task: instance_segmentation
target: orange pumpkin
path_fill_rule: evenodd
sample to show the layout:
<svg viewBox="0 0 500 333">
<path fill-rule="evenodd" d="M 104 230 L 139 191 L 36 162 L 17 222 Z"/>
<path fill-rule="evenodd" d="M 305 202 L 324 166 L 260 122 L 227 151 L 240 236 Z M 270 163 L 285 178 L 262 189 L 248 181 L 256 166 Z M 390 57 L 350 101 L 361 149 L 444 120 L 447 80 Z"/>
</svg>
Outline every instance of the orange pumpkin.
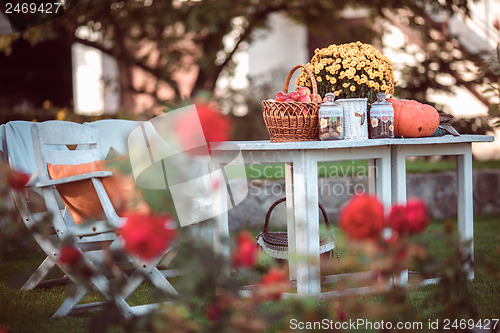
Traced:
<svg viewBox="0 0 500 333">
<path fill-rule="evenodd" d="M 439 125 L 439 115 L 436 109 L 430 105 L 420 103 L 414 100 L 403 100 L 388 99 L 386 100 L 392 103 L 394 110 L 394 129 L 395 137 L 414 138 L 431 136 L 437 129 Z"/>
</svg>

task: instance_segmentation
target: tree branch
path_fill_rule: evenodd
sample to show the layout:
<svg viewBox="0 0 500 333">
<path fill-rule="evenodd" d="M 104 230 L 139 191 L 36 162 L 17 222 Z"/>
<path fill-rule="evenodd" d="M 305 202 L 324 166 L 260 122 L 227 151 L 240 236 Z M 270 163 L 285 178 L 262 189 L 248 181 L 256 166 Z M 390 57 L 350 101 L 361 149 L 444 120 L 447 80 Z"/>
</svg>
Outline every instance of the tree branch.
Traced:
<svg viewBox="0 0 500 333">
<path fill-rule="evenodd" d="M 268 6 L 261 10 L 257 10 L 250 16 L 246 18 L 248 23 L 246 28 L 240 36 L 232 50 L 226 53 L 226 57 L 220 65 L 214 66 L 215 68 L 210 75 L 212 82 L 210 86 L 210 90 L 213 91 L 215 88 L 217 79 L 225 68 L 227 67 L 232 60 L 235 54 L 238 50 L 241 44 L 242 43 L 249 40 L 252 33 L 257 26 L 257 22 L 263 18 L 267 18 L 269 14 L 283 10 L 287 8 L 285 4 L 282 4 L 277 6 Z M 204 85 L 197 80 L 195 87 L 203 86 Z"/>
</svg>

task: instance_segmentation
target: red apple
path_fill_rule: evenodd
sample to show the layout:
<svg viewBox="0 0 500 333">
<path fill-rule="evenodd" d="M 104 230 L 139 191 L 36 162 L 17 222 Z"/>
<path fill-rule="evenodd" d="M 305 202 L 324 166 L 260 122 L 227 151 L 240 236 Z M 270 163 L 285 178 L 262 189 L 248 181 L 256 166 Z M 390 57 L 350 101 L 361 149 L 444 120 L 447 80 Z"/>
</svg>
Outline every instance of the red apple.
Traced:
<svg viewBox="0 0 500 333">
<path fill-rule="evenodd" d="M 311 100 L 311 101 L 316 102 L 322 103 L 322 99 L 320 95 L 318 94 L 310 94 L 309 96 Z"/>
<path fill-rule="evenodd" d="M 290 95 L 288 93 L 282 92 L 278 92 L 275 96 L 275 100 L 278 101 L 284 101 L 289 98 L 290 98 Z"/>
<path fill-rule="evenodd" d="M 284 101 L 286 102 L 295 102 L 297 101 L 290 98 L 289 98 Z"/>
<path fill-rule="evenodd" d="M 299 96 L 298 92 L 291 92 L 290 94 L 290 98 L 296 101 L 298 100 Z"/>
<path fill-rule="evenodd" d="M 310 102 L 312 101 L 309 95 L 300 95 L 298 99 L 299 102 Z"/>
<path fill-rule="evenodd" d="M 307 87 L 300 87 L 297 92 L 298 92 L 299 95 L 310 95 L 311 93 L 310 89 Z"/>
</svg>

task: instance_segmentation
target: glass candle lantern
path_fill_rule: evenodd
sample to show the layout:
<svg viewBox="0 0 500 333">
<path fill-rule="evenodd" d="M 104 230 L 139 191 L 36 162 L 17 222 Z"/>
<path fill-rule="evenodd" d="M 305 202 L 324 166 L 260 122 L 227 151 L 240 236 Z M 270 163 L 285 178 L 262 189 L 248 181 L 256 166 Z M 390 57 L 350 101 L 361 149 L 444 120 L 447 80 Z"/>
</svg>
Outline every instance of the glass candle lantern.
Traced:
<svg viewBox="0 0 500 333">
<path fill-rule="evenodd" d="M 394 110 L 392 104 L 386 100 L 386 94 L 380 91 L 377 95 L 377 101 L 372 104 L 370 110 L 370 121 L 369 126 L 370 134 L 370 138 L 374 139 L 381 138 L 394 138 Z"/>
<path fill-rule="evenodd" d="M 335 95 L 332 93 L 328 93 L 325 95 L 326 101 L 322 103 L 318 112 L 320 131 L 319 129 L 320 140 L 335 140 L 344 138 L 344 115 L 342 106 L 334 101 Z"/>
</svg>

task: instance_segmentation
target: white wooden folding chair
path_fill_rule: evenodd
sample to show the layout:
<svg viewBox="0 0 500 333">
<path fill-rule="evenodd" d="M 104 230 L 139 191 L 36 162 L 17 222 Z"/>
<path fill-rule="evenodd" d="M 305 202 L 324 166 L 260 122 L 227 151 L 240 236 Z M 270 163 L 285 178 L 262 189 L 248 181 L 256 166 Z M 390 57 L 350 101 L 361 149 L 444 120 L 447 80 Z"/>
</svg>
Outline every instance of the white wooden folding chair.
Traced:
<svg viewBox="0 0 500 333">
<path fill-rule="evenodd" d="M 106 297 L 108 301 L 113 301 L 123 316 L 127 317 L 135 311 L 125 301 L 146 278 L 158 289 L 169 295 L 175 295 L 176 291 L 156 266 L 161 257 L 151 261 L 145 262 L 137 258 L 130 257 L 123 265 L 113 264 L 113 275 L 105 274 L 110 272 L 108 265 L 103 263 L 105 256 L 92 256 L 88 254 L 95 250 L 110 249 L 122 249 L 121 240 L 115 235 L 115 228 L 121 225 L 122 219 L 117 215 L 100 179 L 111 176 L 111 171 L 98 171 L 54 180 L 50 178 L 47 167 L 47 163 L 73 165 L 101 160 L 103 155 L 97 129 L 93 124 L 81 124 L 59 121 L 49 121 L 44 123 L 34 124 L 32 128 L 33 146 L 37 165 L 38 179 L 35 186 L 41 189 L 46 206 L 52 214 L 53 225 L 60 242 L 66 237 L 72 238 L 82 252 L 85 265 L 92 271 L 86 284 L 70 269 L 63 265 L 57 264 L 76 285 L 76 292 L 68 297 L 53 316 L 64 316 L 75 310 L 102 304 L 79 304 L 92 287 Z M 104 212 L 105 219 L 77 225 L 59 210 L 57 202 L 57 191 L 54 186 L 61 184 L 70 184 L 82 180 L 90 180 L 95 188 Z M 47 241 L 39 237 L 37 240 L 43 249 L 49 248 L 53 251 L 48 254 L 56 264 L 59 251 L 58 244 L 50 246 Z M 123 278 L 123 284 L 117 293 L 111 293 L 110 282 L 115 278 Z M 52 150 L 47 147 L 55 145 L 76 145 L 78 149 L 70 150 Z M 133 272 L 129 277 L 125 272 L 126 266 L 133 267 Z M 84 244 L 80 240 L 87 240 Z"/>
<path fill-rule="evenodd" d="M 28 174 L 32 183 L 36 178 L 36 166 L 32 143 L 31 128 L 33 122 L 27 121 L 11 121 L 0 126 L 0 149 L 2 153 L 2 160 L 15 170 Z M 39 193 L 29 184 L 24 192 L 14 191 L 10 191 L 10 195 L 19 213 L 22 220 L 28 229 L 42 224 L 43 219 L 47 217 L 47 212 L 40 207 L 35 207 L 29 203 L 34 196 L 39 196 Z M 43 281 L 47 275 L 55 265 L 54 261 L 48 255 L 36 270 L 24 284 L 20 290 L 30 290 L 47 282 L 51 283 L 55 280 Z M 65 147 L 61 146 L 54 149 L 68 149 Z M 44 248 L 44 252 L 48 253 L 50 250 Z M 65 208 L 60 205 L 61 209 Z M 48 233 L 53 235 L 53 232 Z"/>
<path fill-rule="evenodd" d="M 99 145 L 102 152 L 102 159 L 108 158 L 111 151 L 120 155 L 129 155 L 129 148 L 128 143 L 131 132 L 147 122 L 121 119 L 103 119 L 88 123 L 96 127 L 98 134 Z M 182 274 L 180 270 L 169 268 L 170 264 L 175 258 L 178 250 L 174 248 L 168 251 L 162 259 L 158 266 L 162 274 L 167 278 L 176 277 Z"/>
</svg>

